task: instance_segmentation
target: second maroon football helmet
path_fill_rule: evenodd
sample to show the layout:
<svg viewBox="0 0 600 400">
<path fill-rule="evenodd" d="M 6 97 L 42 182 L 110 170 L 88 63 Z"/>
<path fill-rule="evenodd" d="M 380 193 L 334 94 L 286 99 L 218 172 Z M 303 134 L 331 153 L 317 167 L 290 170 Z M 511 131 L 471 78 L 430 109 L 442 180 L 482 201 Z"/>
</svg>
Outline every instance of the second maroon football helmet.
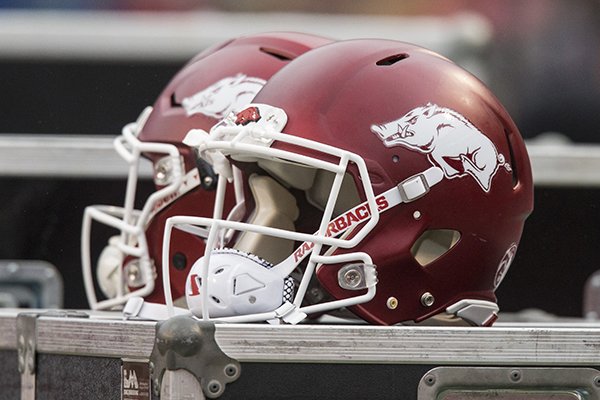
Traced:
<svg viewBox="0 0 600 400">
<path fill-rule="evenodd" d="M 163 302 L 161 270 L 163 232 L 165 221 L 170 216 L 182 214 L 204 216 L 212 215 L 217 177 L 208 164 L 197 160 L 193 150 L 181 142 L 190 129 L 208 129 L 232 111 L 237 111 L 252 99 L 272 75 L 302 53 L 329 42 L 326 38 L 296 33 L 268 33 L 237 38 L 208 49 L 194 58 L 178 72 L 157 99 L 153 107 L 144 111 L 136 123 L 128 124 L 115 142 L 115 148 L 128 164 L 130 169 L 124 207 L 94 205 L 85 210 L 82 234 L 82 264 L 87 297 L 92 309 L 110 308 L 124 304 L 129 297 L 140 296 L 154 302 Z M 179 298 L 184 295 L 184 283 L 192 263 L 204 253 L 204 240 L 197 236 L 178 233 L 168 256 L 174 297 Z M 93 220 L 117 230 L 95 263 L 92 259 L 91 236 Z M 152 163 L 156 190 L 146 199 L 136 199 L 140 157 Z M 240 213 L 243 208 L 243 200 L 240 193 L 225 198 L 227 212 Z M 142 205 L 136 210 L 136 200 Z M 97 295 L 98 286 L 103 295 Z"/>
</svg>

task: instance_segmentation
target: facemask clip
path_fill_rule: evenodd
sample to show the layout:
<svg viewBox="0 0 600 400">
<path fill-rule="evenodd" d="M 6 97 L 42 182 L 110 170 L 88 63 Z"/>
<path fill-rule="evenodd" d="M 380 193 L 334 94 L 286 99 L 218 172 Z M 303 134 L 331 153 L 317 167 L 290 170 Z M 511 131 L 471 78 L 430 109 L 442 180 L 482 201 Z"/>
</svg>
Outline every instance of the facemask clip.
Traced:
<svg viewBox="0 0 600 400">
<path fill-rule="evenodd" d="M 343 289 L 352 290 L 363 290 L 376 285 L 378 281 L 377 276 L 376 265 L 357 263 L 352 264 L 347 264 L 338 271 L 338 283 Z"/>
<path fill-rule="evenodd" d="M 286 323 L 296 325 L 307 317 L 306 313 L 302 312 L 293 304 L 287 301 L 283 305 L 276 309 L 275 312 L 277 319 L 267 321 L 272 324 L 278 324 L 282 321 Z"/>
</svg>

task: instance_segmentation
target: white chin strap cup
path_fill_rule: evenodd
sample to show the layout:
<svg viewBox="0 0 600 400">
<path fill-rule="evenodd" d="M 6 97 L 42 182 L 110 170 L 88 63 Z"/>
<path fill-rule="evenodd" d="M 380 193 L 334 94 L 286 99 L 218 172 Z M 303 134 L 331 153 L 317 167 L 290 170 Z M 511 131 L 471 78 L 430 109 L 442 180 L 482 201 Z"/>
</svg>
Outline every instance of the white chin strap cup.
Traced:
<svg viewBox="0 0 600 400">
<path fill-rule="evenodd" d="M 272 312 L 282 305 L 285 286 L 285 278 L 270 270 L 271 264 L 252 254 L 232 249 L 224 248 L 212 251 L 208 259 L 206 255 L 193 264 L 186 282 L 186 298 L 189 309 L 196 317 L 203 318 L 205 310 L 210 318 L 231 317 L 259 313 Z M 202 271 L 206 262 L 207 271 Z M 203 272 L 207 274 L 204 278 Z"/>
</svg>

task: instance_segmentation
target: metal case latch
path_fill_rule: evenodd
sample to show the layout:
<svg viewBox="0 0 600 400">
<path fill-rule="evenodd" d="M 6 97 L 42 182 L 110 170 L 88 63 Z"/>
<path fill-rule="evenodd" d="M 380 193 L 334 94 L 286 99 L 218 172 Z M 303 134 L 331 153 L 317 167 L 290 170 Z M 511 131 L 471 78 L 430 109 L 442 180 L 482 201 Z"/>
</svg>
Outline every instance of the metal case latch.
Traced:
<svg viewBox="0 0 600 400">
<path fill-rule="evenodd" d="M 150 360 L 150 367 L 154 393 L 164 399 L 164 391 L 165 387 L 164 376 L 166 372 L 184 370 L 192 374 L 200 385 L 201 390 L 207 398 L 217 398 L 223 394 L 226 384 L 237 380 L 241 372 L 241 366 L 237 361 L 223 353 L 214 339 L 215 327 L 213 322 L 199 321 L 189 316 L 176 316 L 165 321 L 157 323 L 155 341 Z"/>
</svg>

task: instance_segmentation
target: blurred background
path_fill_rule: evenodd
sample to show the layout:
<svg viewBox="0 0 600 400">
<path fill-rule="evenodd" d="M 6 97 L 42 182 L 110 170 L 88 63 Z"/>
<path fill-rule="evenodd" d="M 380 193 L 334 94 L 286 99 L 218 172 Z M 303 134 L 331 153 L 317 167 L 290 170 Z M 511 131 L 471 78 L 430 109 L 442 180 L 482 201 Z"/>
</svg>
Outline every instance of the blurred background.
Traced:
<svg viewBox="0 0 600 400">
<path fill-rule="evenodd" d="M 152 103 L 173 75 L 195 54 L 209 46 L 229 38 L 250 33 L 287 30 L 319 34 L 338 39 L 373 37 L 401 40 L 428 47 L 457 62 L 488 84 L 512 115 L 528 143 L 575 143 L 577 150 L 595 149 L 600 139 L 600 0 L 411 0 L 329 1 L 221 0 L 87 0 L 0 0 L 0 134 L 106 135 L 117 136 L 125 124 L 134 120 L 144 107 Z M 573 172 L 569 182 L 536 181 L 535 211 L 528 221 L 517 258 L 498 292 L 500 309 L 511 312 L 534 307 L 561 316 L 582 316 L 583 289 L 590 275 L 600 267 L 596 241 L 600 236 L 600 187 L 595 180 L 579 181 L 578 172 Z M 83 207 L 92 204 L 121 204 L 124 197 L 125 175 L 108 177 L 48 176 L 33 173 L 28 176 L 0 171 L 0 260 L 44 260 L 54 265 L 64 282 L 64 307 L 87 308 L 80 268 L 79 244 Z M 593 160 L 585 174 L 600 175 Z M 546 170 L 547 176 L 562 172 L 559 165 Z M 152 190 L 148 179 L 146 191 Z"/>
</svg>

